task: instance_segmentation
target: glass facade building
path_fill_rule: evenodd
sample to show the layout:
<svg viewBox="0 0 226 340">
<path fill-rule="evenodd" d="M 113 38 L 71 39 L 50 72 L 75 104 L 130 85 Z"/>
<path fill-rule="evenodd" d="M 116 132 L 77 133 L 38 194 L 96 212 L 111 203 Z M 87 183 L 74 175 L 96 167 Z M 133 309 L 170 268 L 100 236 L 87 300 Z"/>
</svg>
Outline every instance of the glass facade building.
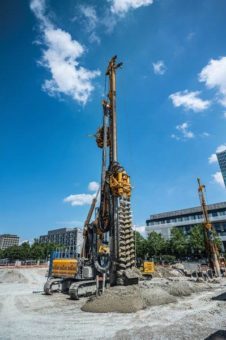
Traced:
<svg viewBox="0 0 226 340">
<path fill-rule="evenodd" d="M 176 227 L 182 230 L 184 234 L 189 234 L 192 227 L 196 225 L 204 222 L 202 210 L 200 206 L 197 207 L 167 212 L 151 215 L 149 219 L 146 222 L 146 232 L 149 233 L 152 231 L 155 231 L 162 234 L 165 239 L 170 239 L 171 231 L 172 228 Z M 207 206 L 210 220 L 221 239 L 223 243 L 225 250 L 226 248 L 226 202 L 220 202 L 222 203 L 211 204 Z"/>
<path fill-rule="evenodd" d="M 224 181 L 225 186 L 226 188 L 226 149 L 225 151 L 218 153 L 217 152 L 217 157 L 218 161 L 221 171 Z"/>
<path fill-rule="evenodd" d="M 65 246 L 65 249 L 69 252 L 76 255 L 80 255 L 83 241 L 83 233 L 81 229 L 77 228 L 59 228 L 61 229 L 50 230 L 47 235 L 43 235 L 39 237 L 39 242 L 42 243 L 54 243 L 56 244 Z"/>
<path fill-rule="evenodd" d="M 4 235 L 0 235 L 0 249 L 3 250 L 15 245 L 18 246 L 19 244 L 19 236 L 10 234 L 2 234 Z"/>
</svg>

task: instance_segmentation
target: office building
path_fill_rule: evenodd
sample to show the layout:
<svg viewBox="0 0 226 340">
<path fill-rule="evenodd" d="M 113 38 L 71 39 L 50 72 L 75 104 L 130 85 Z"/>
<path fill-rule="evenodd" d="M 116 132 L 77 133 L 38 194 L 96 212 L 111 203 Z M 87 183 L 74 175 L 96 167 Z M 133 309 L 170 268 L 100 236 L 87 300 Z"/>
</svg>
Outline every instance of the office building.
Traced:
<svg viewBox="0 0 226 340">
<path fill-rule="evenodd" d="M 223 151 L 218 153 L 217 152 L 217 157 L 218 161 L 221 171 L 224 181 L 225 186 L 226 188 L 226 150 Z"/>
<path fill-rule="evenodd" d="M 12 246 L 18 246 L 19 244 L 19 236 L 10 234 L 2 234 L 4 235 L 0 235 L 0 249 L 3 250 Z"/>
<path fill-rule="evenodd" d="M 146 232 L 150 234 L 151 230 L 162 234 L 165 239 L 170 239 L 170 230 L 175 227 L 181 229 L 185 234 L 189 234 L 192 227 L 196 225 L 204 222 L 201 206 L 191 208 L 173 211 L 156 214 L 151 215 L 149 219 L 146 222 Z M 210 220 L 216 231 L 220 237 L 223 243 L 225 250 L 226 248 L 226 202 L 219 203 L 207 205 Z"/>
<path fill-rule="evenodd" d="M 82 246 L 83 238 L 83 234 L 81 229 L 77 228 L 59 228 L 61 229 L 50 230 L 47 235 L 43 235 L 39 237 L 39 242 L 42 243 L 54 243 L 56 244 L 65 246 L 65 249 L 71 253 L 75 254 L 76 255 L 80 255 Z"/>
</svg>

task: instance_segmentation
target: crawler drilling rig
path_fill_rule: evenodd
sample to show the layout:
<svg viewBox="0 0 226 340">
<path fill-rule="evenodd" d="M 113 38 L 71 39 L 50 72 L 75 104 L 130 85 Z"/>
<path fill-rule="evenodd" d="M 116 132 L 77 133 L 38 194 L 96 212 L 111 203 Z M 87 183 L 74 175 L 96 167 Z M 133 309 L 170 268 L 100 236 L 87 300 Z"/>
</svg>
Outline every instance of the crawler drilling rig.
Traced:
<svg viewBox="0 0 226 340">
<path fill-rule="evenodd" d="M 198 191 L 204 219 L 204 228 L 205 246 L 209 262 L 209 264 L 211 268 L 214 272 L 218 278 L 221 274 L 219 262 L 219 253 L 214 238 L 214 228 L 210 221 L 207 208 L 205 196 L 204 192 L 205 188 L 205 185 L 201 184 L 200 178 L 197 179 L 198 183 Z"/>
<path fill-rule="evenodd" d="M 130 201 L 131 191 L 130 177 L 118 161 L 117 150 L 117 130 L 116 107 L 116 73 L 123 63 L 116 63 L 117 58 L 115 55 L 109 62 L 106 72 L 109 82 L 109 91 L 106 99 L 102 100 L 103 116 L 103 123 L 95 135 L 98 147 L 102 149 L 102 161 L 100 195 L 100 204 L 95 219 L 92 223 L 91 220 L 97 201 L 98 192 L 92 203 L 84 225 L 83 234 L 83 244 L 81 257 L 76 259 L 56 259 L 52 259 L 51 266 L 52 270 L 49 271 L 49 277 L 45 285 L 44 290 L 47 294 L 51 294 L 54 286 L 60 286 L 60 290 L 65 292 L 69 291 L 70 297 L 76 300 L 79 296 L 93 292 L 97 279 L 101 281 L 103 290 L 105 282 L 109 281 L 111 286 L 118 285 L 138 284 L 138 275 L 134 272 L 135 264 L 135 254 L 134 233 L 132 229 L 132 221 Z M 71 265 L 70 270 L 67 272 L 67 262 Z"/>
</svg>

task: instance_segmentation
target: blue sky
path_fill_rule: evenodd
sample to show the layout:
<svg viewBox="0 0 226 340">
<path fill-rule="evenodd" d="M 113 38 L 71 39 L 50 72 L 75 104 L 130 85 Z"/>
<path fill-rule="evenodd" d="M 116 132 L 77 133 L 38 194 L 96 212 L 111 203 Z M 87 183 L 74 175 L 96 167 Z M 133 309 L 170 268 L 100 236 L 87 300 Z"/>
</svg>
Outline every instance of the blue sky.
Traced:
<svg viewBox="0 0 226 340">
<path fill-rule="evenodd" d="M 199 205 L 196 179 L 198 175 L 206 185 L 208 203 L 226 201 L 226 195 L 215 154 L 216 150 L 224 150 L 226 143 L 226 50 L 225 44 L 226 28 L 225 16 L 226 4 L 225 0 L 117 0 L 101 1 L 49 0 L 13 1 L 0 3 L 1 64 L 0 115 L 0 233 L 17 233 L 23 239 L 31 239 L 45 233 L 51 228 L 81 226 L 85 218 L 100 177 L 101 154 L 90 135 L 94 134 L 102 119 L 101 103 L 105 90 L 105 70 L 109 59 L 116 53 L 124 65 L 117 75 L 117 100 L 119 159 L 130 175 L 134 189 L 132 199 L 134 224 L 143 226 L 150 214 Z"/>
</svg>

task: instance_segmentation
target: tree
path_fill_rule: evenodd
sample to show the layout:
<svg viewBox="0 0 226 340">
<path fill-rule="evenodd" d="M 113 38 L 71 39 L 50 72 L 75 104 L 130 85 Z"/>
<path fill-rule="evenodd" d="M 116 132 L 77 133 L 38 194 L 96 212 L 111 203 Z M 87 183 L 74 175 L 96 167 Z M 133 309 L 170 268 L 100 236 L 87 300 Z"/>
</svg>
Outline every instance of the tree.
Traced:
<svg viewBox="0 0 226 340">
<path fill-rule="evenodd" d="M 23 260 L 30 259 L 30 244 L 27 242 L 25 242 L 21 244 L 19 251 L 19 259 Z"/>
<path fill-rule="evenodd" d="M 0 250 L 0 259 L 3 259 L 4 257 L 4 252 L 1 248 Z"/>
<path fill-rule="evenodd" d="M 176 255 L 178 257 L 180 257 L 187 254 L 188 247 L 188 243 L 185 236 L 181 230 L 175 227 L 171 229 L 171 238 L 170 242 L 172 253 Z"/>
<path fill-rule="evenodd" d="M 10 247 L 4 250 L 3 255 L 4 258 L 7 258 L 11 260 L 16 260 L 20 258 L 20 247 L 16 245 L 11 247 Z"/>
<path fill-rule="evenodd" d="M 214 241 L 217 247 L 219 252 L 223 251 L 222 250 L 222 241 L 215 229 L 214 227 L 213 229 L 213 235 Z"/>
<path fill-rule="evenodd" d="M 30 258 L 37 260 L 43 259 L 45 258 L 45 254 L 43 245 L 42 245 L 38 243 L 34 243 L 31 247 L 30 254 Z"/>
<path fill-rule="evenodd" d="M 191 231 L 189 239 L 189 245 L 190 251 L 193 255 L 193 253 L 199 256 L 201 256 L 205 255 L 205 237 L 204 232 L 203 225 L 200 224 L 195 226 L 191 229 Z"/>
<path fill-rule="evenodd" d="M 146 255 L 147 251 L 147 240 L 144 239 L 144 238 L 139 232 L 135 231 L 135 239 L 136 253 L 136 257 L 144 259 Z"/>
<path fill-rule="evenodd" d="M 147 241 L 147 250 L 149 257 L 155 256 L 163 254 L 165 249 L 166 249 L 166 242 L 162 235 L 154 231 L 152 231 L 149 235 Z"/>
</svg>

